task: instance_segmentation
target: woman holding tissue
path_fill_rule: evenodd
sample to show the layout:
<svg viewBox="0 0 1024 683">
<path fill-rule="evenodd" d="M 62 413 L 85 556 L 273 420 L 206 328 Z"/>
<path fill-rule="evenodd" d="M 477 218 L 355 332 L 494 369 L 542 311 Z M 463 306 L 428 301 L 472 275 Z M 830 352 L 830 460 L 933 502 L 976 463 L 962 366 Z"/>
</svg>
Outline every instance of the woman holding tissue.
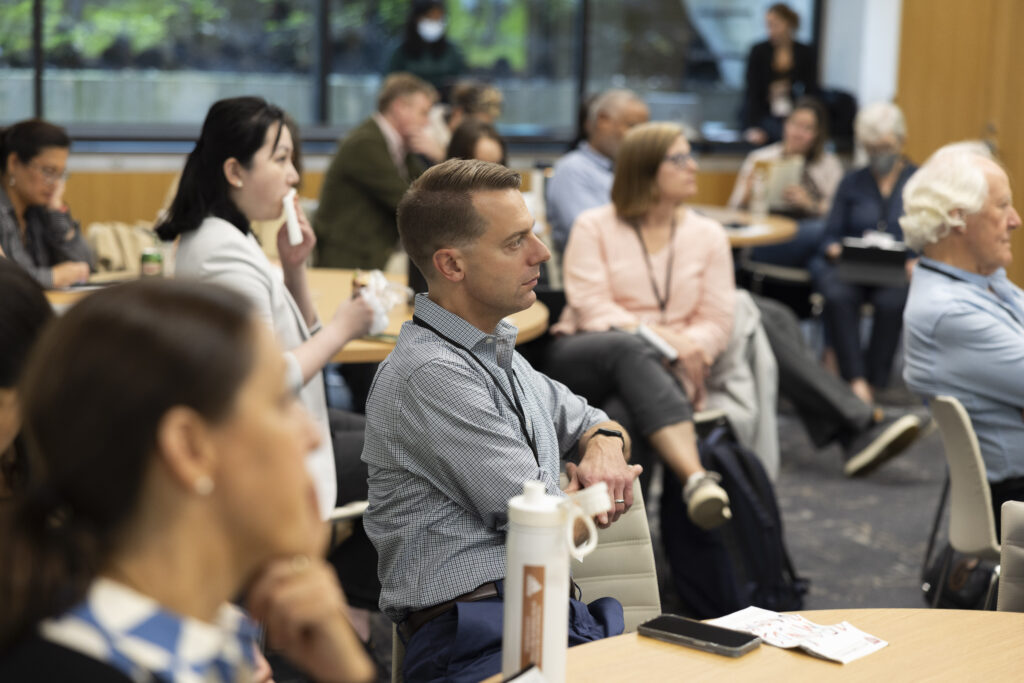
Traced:
<svg viewBox="0 0 1024 683">
<path fill-rule="evenodd" d="M 219 101 L 211 105 L 195 148 L 188 157 L 175 198 L 157 232 L 164 241 L 181 236 L 176 258 L 176 276 L 221 284 L 244 294 L 253 304 L 258 316 L 272 329 L 284 350 L 290 385 L 313 418 L 320 436 L 317 447 L 308 456 L 307 465 L 316 487 L 321 517 L 326 518 L 336 505 L 366 498 L 366 470 L 361 461 L 363 416 L 328 412 L 322 368 L 348 341 L 366 335 L 374 315 L 368 303 L 358 294 L 341 305 L 329 321 L 319 321 L 308 285 L 305 264 L 317 241 L 296 196 L 289 194 L 300 178 L 293 164 L 294 143 L 282 110 L 257 97 L 238 97 Z M 376 581 L 376 557 L 360 526 L 354 542 L 362 548 L 349 554 L 348 559 L 359 566 L 353 577 L 365 577 L 359 587 L 342 580 L 356 607 L 375 608 L 379 587 Z M 301 240 L 289 239 L 287 222 L 283 221 L 276 236 L 283 274 L 278 272 L 268 260 L 250 230 L 250 221 L 279 219 L 286 196 L 293 204 Z M 332 448 L 332 422 L 337 432 Z"/>
<path fill-rule="evenodd" d="M 317 558 L 326 536 L 304 458 L 315 449 L 321 435 L 291 389 L 280 347 L 249 300 L 222 287 L 151 279 L 108 289 L 84 299 L 45 331 L 33 349 L 22 379 L 23 430 L 31 446 L 29 476 L 21 492 L 0 508 L 0 681 L 268 681 L 270 673 L 256 648 L 257 625 L 230 601 L 238 599 L 263 625 L 268 640 L 317 681 L 373 681 L 373 669 L 347 619 L 345 598 L 326 563 Z"/>
<path fill-rule="evenodd" d="M 728 203 L 730 207 L 747 210 L 751 208 L 759 169 L 769 169 L 767 173 L 784 172 L 784 166 L 798 169 L 798 182 L 786 187 L 783 191 L 780 204 L 768 207 L 772 212 L 788 216 L 798 221 L 798 235 L 786 244 L 754 248 L 751 260 L 779 265 L 806 268 L 810 259 L 817 253 L 825 226 L 824 218 L 831 206 L 832 200 L 843 173 L 842 166 L 836 155 L 825 148 L 828 141 L 828 118 L 824 107 L 815 98 L 805 97 L 798 101 L 784 123 L 782 141 L 753 151 L 746 158 L 738 174 L 734 189 Z"/>
</svg>

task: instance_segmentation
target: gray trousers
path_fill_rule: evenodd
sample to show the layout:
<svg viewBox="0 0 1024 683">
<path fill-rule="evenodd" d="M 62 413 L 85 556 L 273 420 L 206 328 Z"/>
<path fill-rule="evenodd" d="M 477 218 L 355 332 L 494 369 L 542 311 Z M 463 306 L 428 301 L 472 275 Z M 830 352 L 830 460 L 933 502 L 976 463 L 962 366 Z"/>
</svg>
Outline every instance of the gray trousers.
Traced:
<svg viewBox="0 0 1024 683">
<path fill-rule="evenodd" d="M 872 409 L 852 392 L 846 382 L 825 369 L 805 343 L 797 318 L 787 306 L 772 299 L 753 296 L 761 314 L 761 322 L 776 359 L 779 375 L 779 393 L 793 405 L 816 447 L 820 448 L 836 440 L 845 443 L 873 424 Z"/>
</svg>

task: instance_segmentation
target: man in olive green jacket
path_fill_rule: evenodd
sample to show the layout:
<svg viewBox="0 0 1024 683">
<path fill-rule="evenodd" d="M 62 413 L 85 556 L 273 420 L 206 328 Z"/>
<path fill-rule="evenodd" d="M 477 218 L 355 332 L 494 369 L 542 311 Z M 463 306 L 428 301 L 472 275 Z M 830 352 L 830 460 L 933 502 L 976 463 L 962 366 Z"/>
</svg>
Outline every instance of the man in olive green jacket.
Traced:
<svg viewBox="0 0 1024 683">
<path fill-rule="evenodd" d="M 386 77 L 378 97 L 378 111 L 350 132 L 342 143 L 325 176 L 313 225 L 317 238 L 317 265 L 321 267 L 374 269 L 384 267 L 399 241 L 396 222 L 397 205 L 409 186 L 427 167 L 420 155 L 436 159 L 439 153 L 426 133 L 429 111 L 437 96 L 435 88 L 411 74 L 397 73 Z"/>
</svg>

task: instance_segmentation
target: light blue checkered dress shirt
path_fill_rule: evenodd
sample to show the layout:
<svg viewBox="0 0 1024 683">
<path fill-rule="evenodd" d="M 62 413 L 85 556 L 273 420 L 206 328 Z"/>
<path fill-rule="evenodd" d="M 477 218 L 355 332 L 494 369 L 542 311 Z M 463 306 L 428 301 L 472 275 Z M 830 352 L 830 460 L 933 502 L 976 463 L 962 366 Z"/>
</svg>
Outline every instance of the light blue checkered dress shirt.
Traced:
<svg viewBox="0 0 1024 683">
<path fill-rule="evenodd" d="M 516 327 L 503 320 L 490 336 L 420 294 L 414 303 L 417 317 L 470 350 L 492 370 L 489 375 L 464 351 L 411 321 L 404 325 L 395 348 L 379 368 L 367 401 L 365 443 L 362 457 L 369 469 L 369 505 L 363 524 L 379 555 L 378 573 L 382 586 L 380 607 L 394 622 L 401 622 L 408 613 L 450 600 L 505 575 L 505 538 L 508 499 L 521 493 L 524 480 L 542 480 L 549 494 L 562 495 L 557 484 L 561 460 L 573 453 L 583 432 L 608 417 L 557 382 L 534 370 L 515 350 Z M 495 385 L 495 377 L 511 397 L 507 369 L 514 371 L 516 389 L 539 453 L 539 465 L 523 435 L 516 412 Z"/>
</svg>

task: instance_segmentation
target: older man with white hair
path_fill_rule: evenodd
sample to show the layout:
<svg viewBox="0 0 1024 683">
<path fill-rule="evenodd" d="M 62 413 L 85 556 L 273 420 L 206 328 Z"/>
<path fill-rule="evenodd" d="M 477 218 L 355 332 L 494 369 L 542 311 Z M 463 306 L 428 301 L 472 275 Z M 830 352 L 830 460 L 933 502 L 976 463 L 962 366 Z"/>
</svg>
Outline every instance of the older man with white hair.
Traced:
<svg viewBox="0 0 1024 683">
<path fill-rule="evenodd" d="M 1010 233 L 1022 224 L 1013 204 L 1009 180 L 1003 168 L 976 146 L 957 143 L 937 152 L 909 181 L 904 192 L 905 215 L 900 221 L 908 246 L 923 253 L 914 270 L 905 312 L 905 380 L 912 390 L 924 396 L 953 395 L 965 406 L 977 435 L 987 473 L 998 532 L 1001 504 L 1007 500 L 1024 500 L 1024 324 L 1024 292 L 1008 280 L 1004 269 L 1012 260 Z"/>
<path fill-rule="evenodd" d="M 588 107 L 585 125 L 587 139 L 555 163 L 553 176 L 547 185 L 546 199 L 548 220 L 552 231 L 552 240 L 559 253 L 564 251 L 572 227 L 578 215 L 587 209 L 606 204 L 610 197 L 613 174 L 612 170 L 615 157 L 626 134 L 633 126 L 649 121 L 649 108 L 637 94 L 629 90 L 613 89 L 597 95 Z"/>
</svg>

